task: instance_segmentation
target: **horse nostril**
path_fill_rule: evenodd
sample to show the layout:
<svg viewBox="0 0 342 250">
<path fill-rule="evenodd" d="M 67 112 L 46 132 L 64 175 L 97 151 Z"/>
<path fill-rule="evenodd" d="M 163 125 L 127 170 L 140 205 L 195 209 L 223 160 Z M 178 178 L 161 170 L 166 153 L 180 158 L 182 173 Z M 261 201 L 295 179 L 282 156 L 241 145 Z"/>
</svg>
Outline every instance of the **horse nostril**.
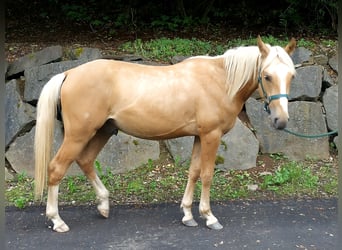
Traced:
<svg viewBox="0 0 342 250">
<path fill-rule="evenodd" d="M 285 128 L 287 124 L 287 120 L 285 119 L 286 120 L 282 120 L 277 117 L 275 118 L 274 119 L 274 127 L 277 129 L 281 130 Z"/>
</svg>

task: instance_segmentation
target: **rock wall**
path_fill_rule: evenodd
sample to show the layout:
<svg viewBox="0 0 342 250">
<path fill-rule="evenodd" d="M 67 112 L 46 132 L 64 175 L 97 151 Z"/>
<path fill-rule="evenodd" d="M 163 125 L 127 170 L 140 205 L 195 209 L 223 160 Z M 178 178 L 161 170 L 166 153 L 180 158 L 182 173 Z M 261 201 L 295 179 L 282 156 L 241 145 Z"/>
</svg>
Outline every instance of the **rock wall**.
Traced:
<svg viewBox="0 0 342 250">
<path fill-rule="evenodd" d="M 103 57 L 98 49 L 82 48 L 62 53 L 63 49 L 59 46 L 54 46 L 26 56 L 11 64 L 6 64 L 6 111 L 5 123 L 6 163 L 16 172 L 25 172 L 30 176 L 34 175 L 33 143 L 35 124 L 35 106 L 43 85 L 54 75 L 91 60 Z M 238 119 L 234 128 L 222 138 L 216 161 L 217 167 L 223 170 L 234 169 L 245 169 L 256 166 L 257 153 L 283 153 L 291 159 L 300 160 L 308 157 L 320 159 L 329 158 L 329 143 L 333 138 L 326 137 L 317 139 L 307 139 L 296 137 L 282 131 L 275 130 L 270 124 L 267 113 L 263 111 L 263 105 L 256 94 L 248 100 L 245 106 L 245 111 L 250 122 L 249 126 Z M 293 57 L 294 62 L 297 66 L 297 76 L 293 81 L 290 95 L 289 112 L 291 117 L 288 128 L 296 132 L 307 134 L 318 134 L 337 129 L 337 110 L 338 88 L 327 72 L 327 68 L 331 67 L 337 73 L 336 58 L 322 60 L 322 57 L 313 57 L 311 52 L 303 48 L 298 48 Z M 187 137 L 170 140 L 163 142 L 143 140 L 119 132 L 118 136 L 113 136 L 99 155 L 98 160 L 104 168 L 109 167 L 113 173 L 125 172 L 141 165 L 150 159 L 155 160 L 159 158 L 160 152 L 160 143 L 165 143 L 171 155 L 182 163 L 190 160 L 193 141 L 193 137 Z M 56 151 L 63 140 L 60 123 L 56 120 L 57 126 L 54 145 Z M 143 61 L 138 57 L 129 56 L 117 58 L 121 60 L 152 64 L 156 63 Z M 79 174 L 80 170 L 74 165 L 67 174 Z M 185 57 L 175 57 L 172 61 L 183 60 Z"/>
</svg>

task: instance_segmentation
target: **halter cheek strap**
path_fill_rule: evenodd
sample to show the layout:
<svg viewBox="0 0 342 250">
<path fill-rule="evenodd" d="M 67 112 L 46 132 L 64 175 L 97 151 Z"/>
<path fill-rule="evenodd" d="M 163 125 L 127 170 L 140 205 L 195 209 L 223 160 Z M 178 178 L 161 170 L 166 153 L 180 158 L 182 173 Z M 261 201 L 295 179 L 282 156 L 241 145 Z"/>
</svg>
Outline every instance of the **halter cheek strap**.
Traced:
<svg viewBox="0 0 342 250">
<path fill-rule="evenodd" d="M 289 98 L 288 94 L 280 94 L 269 96 L 267 94 L 264 88 L 262 81 L 261 74 L 261 70 L 259 70 L 258 81 L 258 82 L 260 85 L 265 99 L 264 102 L 264 110 L 268 113 L 270 114 L 270 111 L 269 106 L 271 102 L 271 101 L 279 99 L 283 97 L 289 99 Z"/>
</svg>

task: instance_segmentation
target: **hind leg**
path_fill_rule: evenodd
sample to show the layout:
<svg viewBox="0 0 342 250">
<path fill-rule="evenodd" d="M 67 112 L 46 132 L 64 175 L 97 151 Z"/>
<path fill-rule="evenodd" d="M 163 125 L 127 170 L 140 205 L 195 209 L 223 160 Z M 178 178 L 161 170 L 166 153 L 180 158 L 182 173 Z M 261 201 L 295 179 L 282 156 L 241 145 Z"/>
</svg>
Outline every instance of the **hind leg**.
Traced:
<svg viewBox="0 0 342 250">
<path fill-rule="evenodd" d="M 103 217 L 108 218 L 109 214 L 109 192 L 103 184 L 100 179 L 97 175 L 94 169 L 94 162 L 98 154 L 111 136 L 118 131 L 110 129 L 110 124 L 107 122 L 102 128 L 97 131 L 96 135 L 92 138 L 84 149 L 78 157 L 77 162 L 80 167 L 88 178 L 95 190 L 98 202 L 97 208 L 100 213 Z"/>
<path fill-rule="evenodd" d="M 65 232 L 69 231 L 69 228 L 59 215 L 58 206 L 58 198 L 59 184 L 65 174 L 71 163 L 75 160 L 77 156 L 84 147 L 87 141 L 77 141 L 67 137 L 65 137 L 63 143 L 57 153 L 50 163 L 48 169 L 48 194 L 46 210 L 46 216 L 54 223 L 53 230 L 60 232 Z"/>
</svg>

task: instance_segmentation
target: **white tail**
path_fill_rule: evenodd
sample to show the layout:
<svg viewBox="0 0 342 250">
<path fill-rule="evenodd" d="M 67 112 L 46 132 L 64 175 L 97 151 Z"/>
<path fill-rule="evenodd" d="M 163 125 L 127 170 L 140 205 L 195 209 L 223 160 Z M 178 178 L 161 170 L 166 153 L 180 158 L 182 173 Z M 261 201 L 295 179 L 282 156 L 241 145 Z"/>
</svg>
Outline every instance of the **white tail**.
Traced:
<svg viewBox="0 0 342 250">
<path fill-rule="evenodd" d="M 44 87 L 40 95 L 37 106 L 37 115 L 35 133 L 35 200 L 39 199 L 42 200 L 43 196 L 44 189 L 46 184 L 47 167 L 51 159 L 52 155 L 52 144 L 54 133 L 54 129 L 56 113 L 60 90 L 62 84 L 66 76 L 64 73 L 53 76 Z"/>
</svg>

